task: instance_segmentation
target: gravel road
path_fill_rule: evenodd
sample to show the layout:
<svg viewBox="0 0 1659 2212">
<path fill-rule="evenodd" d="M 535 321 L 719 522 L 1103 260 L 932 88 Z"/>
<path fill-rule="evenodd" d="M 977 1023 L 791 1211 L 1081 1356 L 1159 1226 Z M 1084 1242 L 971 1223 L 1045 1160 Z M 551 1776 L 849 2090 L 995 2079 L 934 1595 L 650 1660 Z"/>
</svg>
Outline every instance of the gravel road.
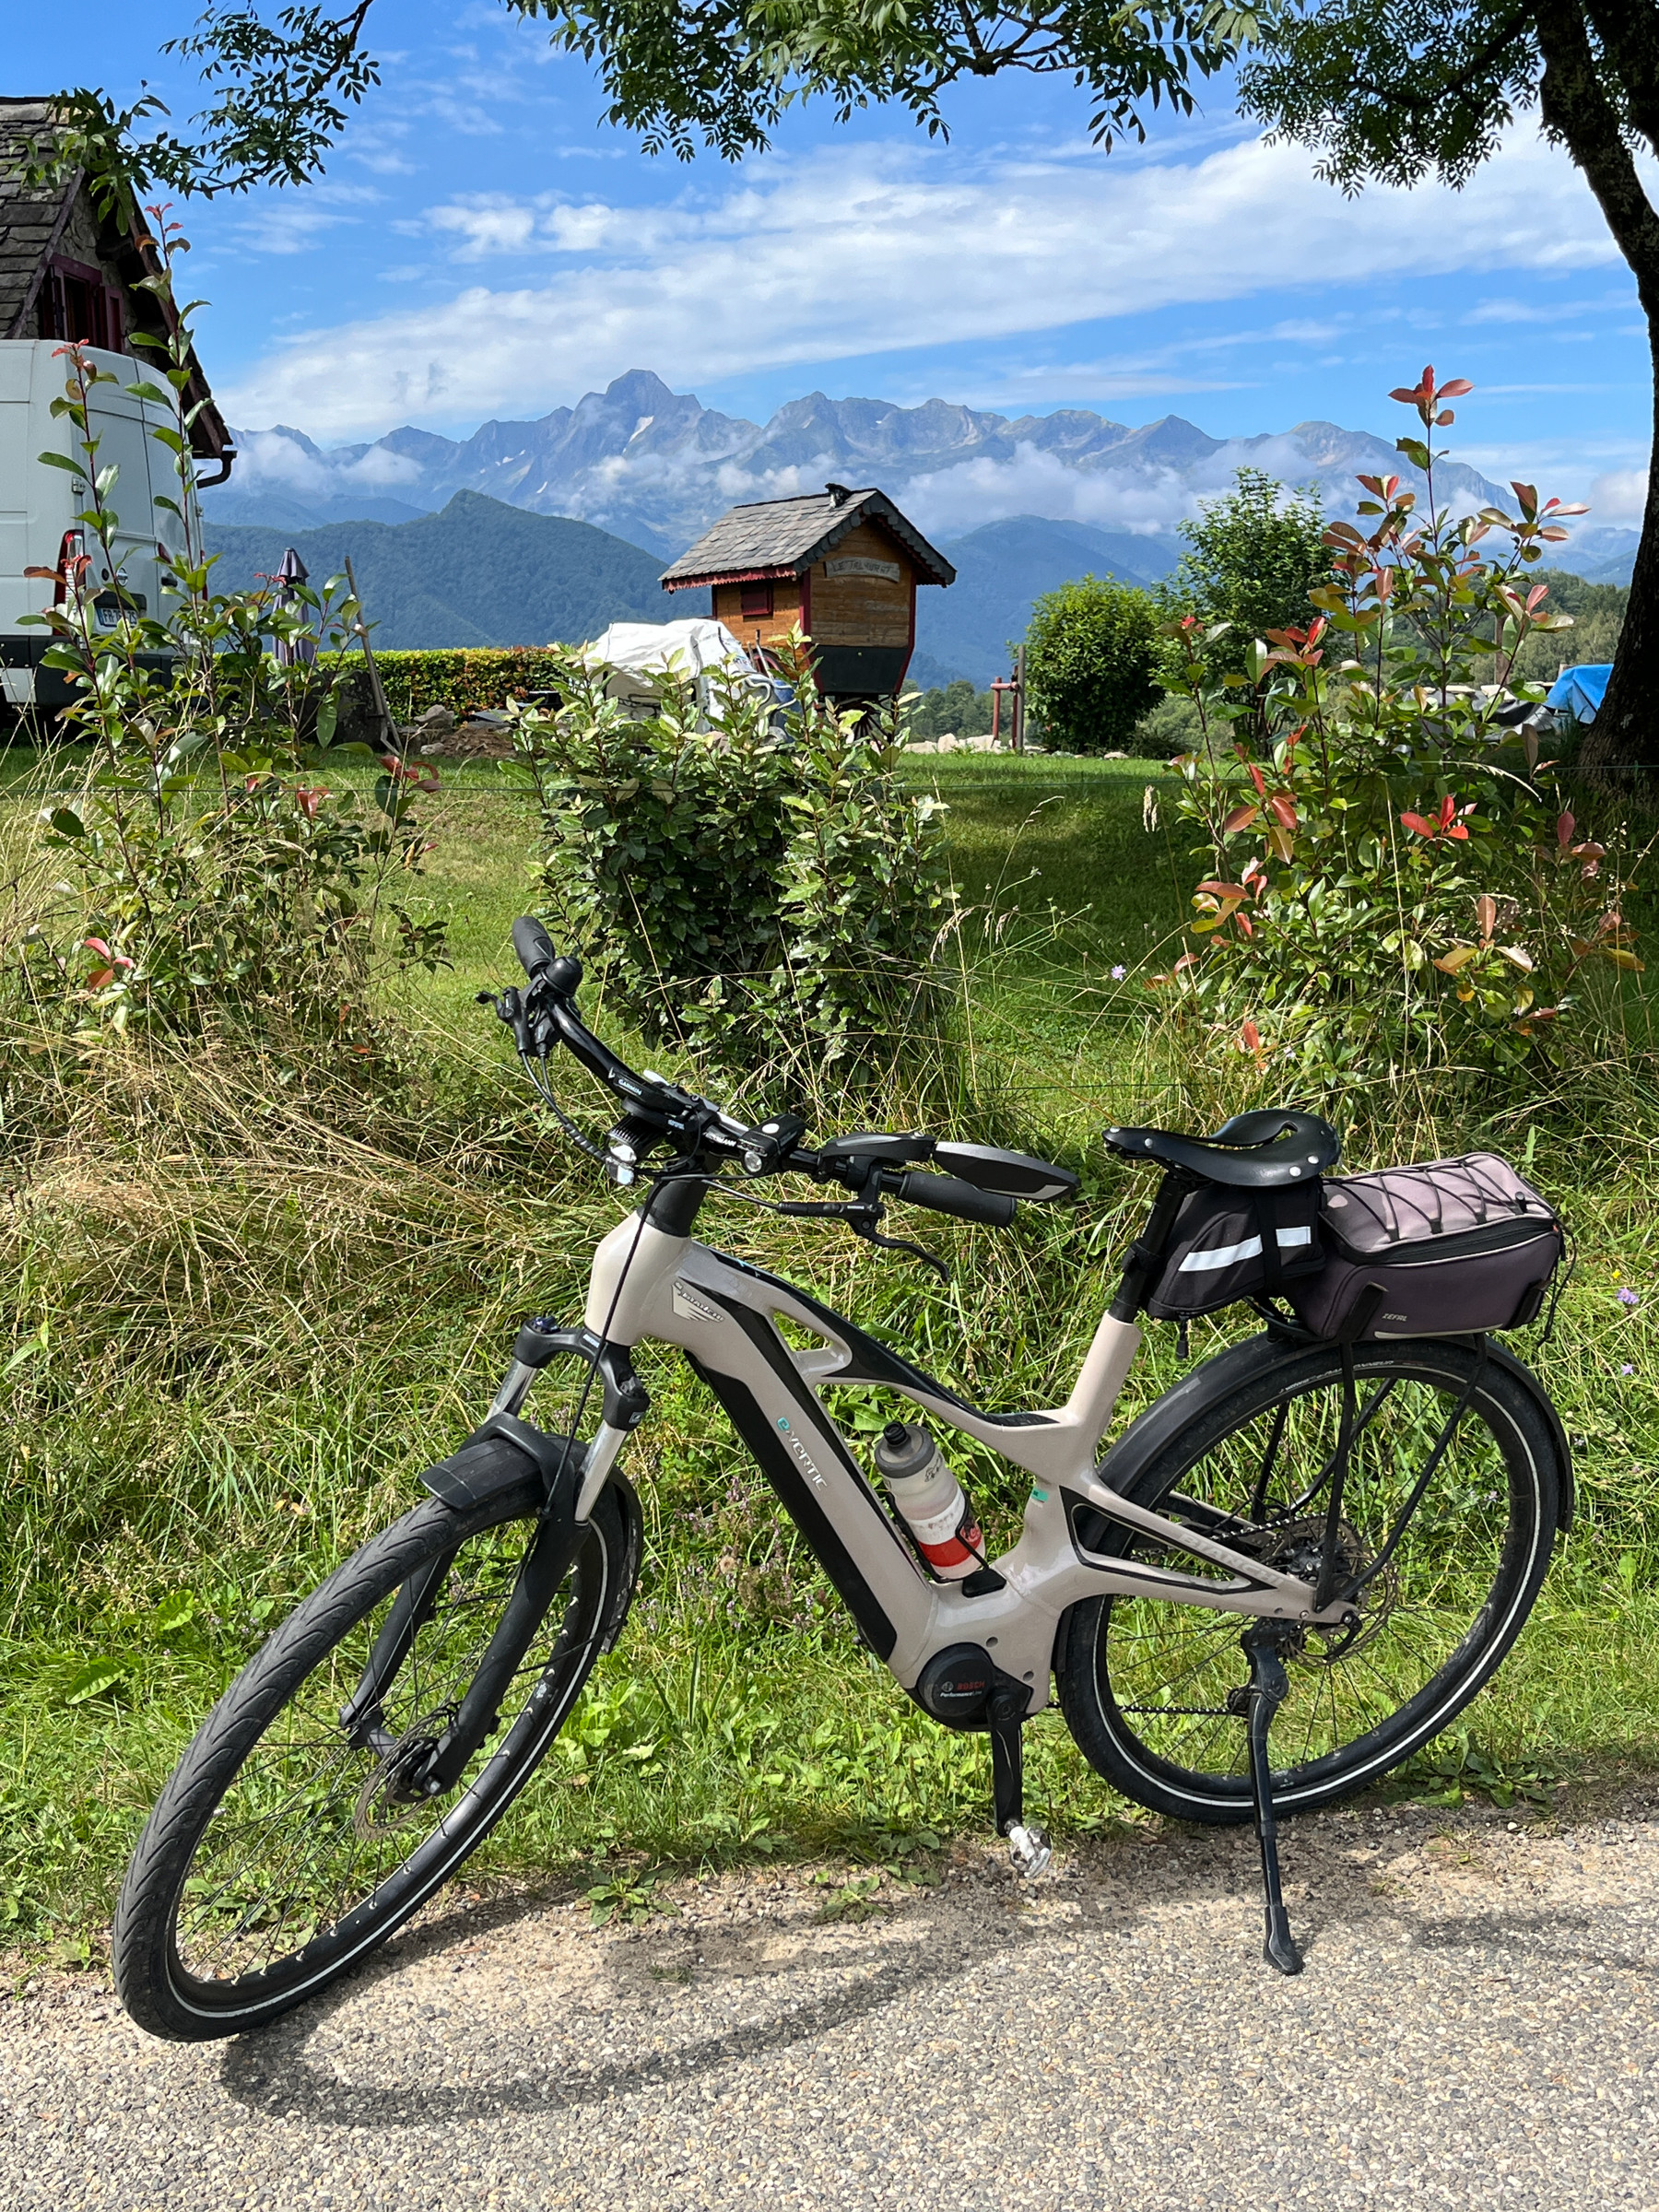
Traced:
<svg viewBox="0 0 1659 2212">
<path fill-rule="evenodd" d="M 963 1852 L 939 1888 L 880 1888 L 887 1909 L 858 1924 L 818 1920 L 826 1893 L 800 1869 L 677 1884 L 674 1916 L 594 1933 L 575 1899 L 453 1905 L 300 2018 L 231 2044 L 182 2048 L 142 2038 L 93 1976 L 41 1983 L 0 2007 L 0 2206 L 62 2212 L 226 2212 L 296 2206 L 470 2212 L 472 2207 L 903 2206 L 903 2211 L 1327 2206 L 1659 2207 L 1659 1794 L 1571 1826 L 1512 1827 L 1506 1815 L 1371 1807 L 1292 1824 L 1285 1837 L 1293 1918 L 1309 1944 L 1308 1971 L 1288 1983 L 1262 1965 L 1252 1838 L 1170 1831 L 1091 1844 L 1035 1887 L 1018 1888 L 988 1850 Z"/>
</svg>

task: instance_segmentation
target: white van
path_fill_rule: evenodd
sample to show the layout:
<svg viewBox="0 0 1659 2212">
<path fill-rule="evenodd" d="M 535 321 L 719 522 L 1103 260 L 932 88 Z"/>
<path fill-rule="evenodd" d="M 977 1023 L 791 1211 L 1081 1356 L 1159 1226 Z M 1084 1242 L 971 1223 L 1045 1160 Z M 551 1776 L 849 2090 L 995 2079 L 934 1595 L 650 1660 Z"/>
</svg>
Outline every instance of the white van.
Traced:
<svg viewBox="0 0 1659 2212">
<path fill-rule="evenodd" d="M 74 688 L 65 673 L 39 665 L 53 640 L 50 630 L 22 624 L 20 617 L 52 607 L 54 583 L 25 573 L 30 567 L 60 571 L 65 554 L 81 548 L 93 556 L 97 618 L 112 629 L 120 618 L 113 576 L 95 535 L 74 519 L 88 504 L 84 484 L 38 456 L 50 452 L 84 461 L 76 425 L 51 413 L 52 401 L 65 395 L 66 363 L 55 340 L 0 340 L 0 686 L 8 706 L 53 710 L 69 702 Z M 124 387 L 158 379 L 144 359 L 92 348 L 88 358 L 118 381 L 93 387 L 90 424 L 100 441 L 97 466 L 119 468 L 106 502 L 120 521 L 112 540 L 125 595 L 141 611 L 162 612 L 159 547 L 180 547 L 178 518 L 154 505 L 158 495 L 182 504 L 171 452 L 147 434 L 153 426 L 173 427 L 174 417 L 165 405 L 133 398 Z M 85 542 L 77 549 L 71 535 L 79 530 Z"/>
</svg>

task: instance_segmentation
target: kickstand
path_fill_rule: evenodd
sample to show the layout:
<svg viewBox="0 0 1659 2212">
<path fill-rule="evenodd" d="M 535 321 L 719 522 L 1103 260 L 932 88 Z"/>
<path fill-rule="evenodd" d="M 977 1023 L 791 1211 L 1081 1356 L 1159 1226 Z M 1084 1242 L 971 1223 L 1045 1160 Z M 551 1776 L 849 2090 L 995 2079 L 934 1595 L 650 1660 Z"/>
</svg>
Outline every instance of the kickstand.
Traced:
<svg viewBox="0 0 1659 2212">
<path fill-rule="evenodd" d="M 1265 1925 L 1264 1957 L 1286 1976 L 1301 1972 L 1304 1961 L 1290 1930 L 1282 1895 L 1268 1743 L 1270 1724 L 1289 1689 L 1280 1648 L 1280 1631 L 1262 1622 L 1242 1635 L 1241 1644 L 1250 1662 L 1248 1738 L 1255 1826 L 1261 1855 Z"/>
<path fill-rule="evenodd" d="M 1050 1838 L 1041 1827 L 1025 1825 L 1023 1811 L 1023 1763 L 1022 1711 L 1027 1698 L 1023 1688 L 995 1693 L 988 1712 L 992 1754 L 994 1820 L 997 1833 L 1006 1839 L 1015 1872 L 1030 1880 L 1044 1872 L 1053 1856 Z"/>
</svg>

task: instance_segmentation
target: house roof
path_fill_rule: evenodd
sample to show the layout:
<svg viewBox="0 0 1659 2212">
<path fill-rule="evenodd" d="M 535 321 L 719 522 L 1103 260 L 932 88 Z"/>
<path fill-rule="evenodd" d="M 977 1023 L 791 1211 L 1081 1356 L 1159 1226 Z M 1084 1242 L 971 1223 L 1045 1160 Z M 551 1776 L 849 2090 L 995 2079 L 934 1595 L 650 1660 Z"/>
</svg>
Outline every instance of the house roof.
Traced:
<svg viewBox="0 0 1659 2212">
<path fill-rule="evenodd" d="M 47 261 L 65 227 L 79 179 L 42 192 L 26 191 L 21 178 L 29 142 L 50 135 L 50 101 L 45 99 L 0 99 L 0 338 L 22 336 Z"/>
<path fill-rule="evenodd" d="M 873 523 L 896 539 L 916 564 L 919 582 L 948 585 L 956 579 L 953 566 L 921 536 L 883 491 L 874 488 L 854 490 L 834 486 L 821 493 L 734 507 L 668 568 L 660 582 L 669 592 L 698 584 L 804 573 L 861 524 Z"/>
<path fill-rule="evenodd" d="M 0 97 L 0 340 L 32 336 L 40 292 L 51 257 L 58 249 L 84 184 L 78 172 L 52 186 L 30 191 L 22 181 L 30 145 L 51 139 L 53 100 L 41 97 Z M 158 273 L 159 253 L 142 231 L 135 233 L 114 217 L 100 219 L 93 213 L 100 254 L 124 282 L 132 323 L 159 335 L 177 319 L 155 295 L 134 288 L 145 277 Z M 186 395 L 190 404 L 204 403 L 191 429 L 191 445 L 197 457 L 221 460 L 227 468 L 234 445 L 214 402 L 205 375 L 193 355 L 193 378 Z"/>
</svg>

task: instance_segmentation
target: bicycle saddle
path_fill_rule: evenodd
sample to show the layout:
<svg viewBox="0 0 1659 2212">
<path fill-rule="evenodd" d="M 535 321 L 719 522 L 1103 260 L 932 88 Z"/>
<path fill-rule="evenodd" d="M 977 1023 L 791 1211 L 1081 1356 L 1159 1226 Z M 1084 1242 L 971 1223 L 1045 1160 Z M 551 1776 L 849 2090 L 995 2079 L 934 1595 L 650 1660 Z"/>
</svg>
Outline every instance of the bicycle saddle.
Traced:
<svg viewBox="0 0 1659 2212">
<path fill-rule="evenodd" d="M 1144 1127 L 1109 1127 L 1102 1135 L 1108 1148 L 1133 1159 L 1153 1159 L 1167 1166 L 1182 1168 L 1208 1182 L 1237 1188 L 1274 1189 L 1311 1179 L 1337 1163 L 1342 1142 L 1336 1131 L 1321 1117 L 1291 1110 L 1256 1110 L 1231 1118 L 1209 1139 Z"/>
</svg>

